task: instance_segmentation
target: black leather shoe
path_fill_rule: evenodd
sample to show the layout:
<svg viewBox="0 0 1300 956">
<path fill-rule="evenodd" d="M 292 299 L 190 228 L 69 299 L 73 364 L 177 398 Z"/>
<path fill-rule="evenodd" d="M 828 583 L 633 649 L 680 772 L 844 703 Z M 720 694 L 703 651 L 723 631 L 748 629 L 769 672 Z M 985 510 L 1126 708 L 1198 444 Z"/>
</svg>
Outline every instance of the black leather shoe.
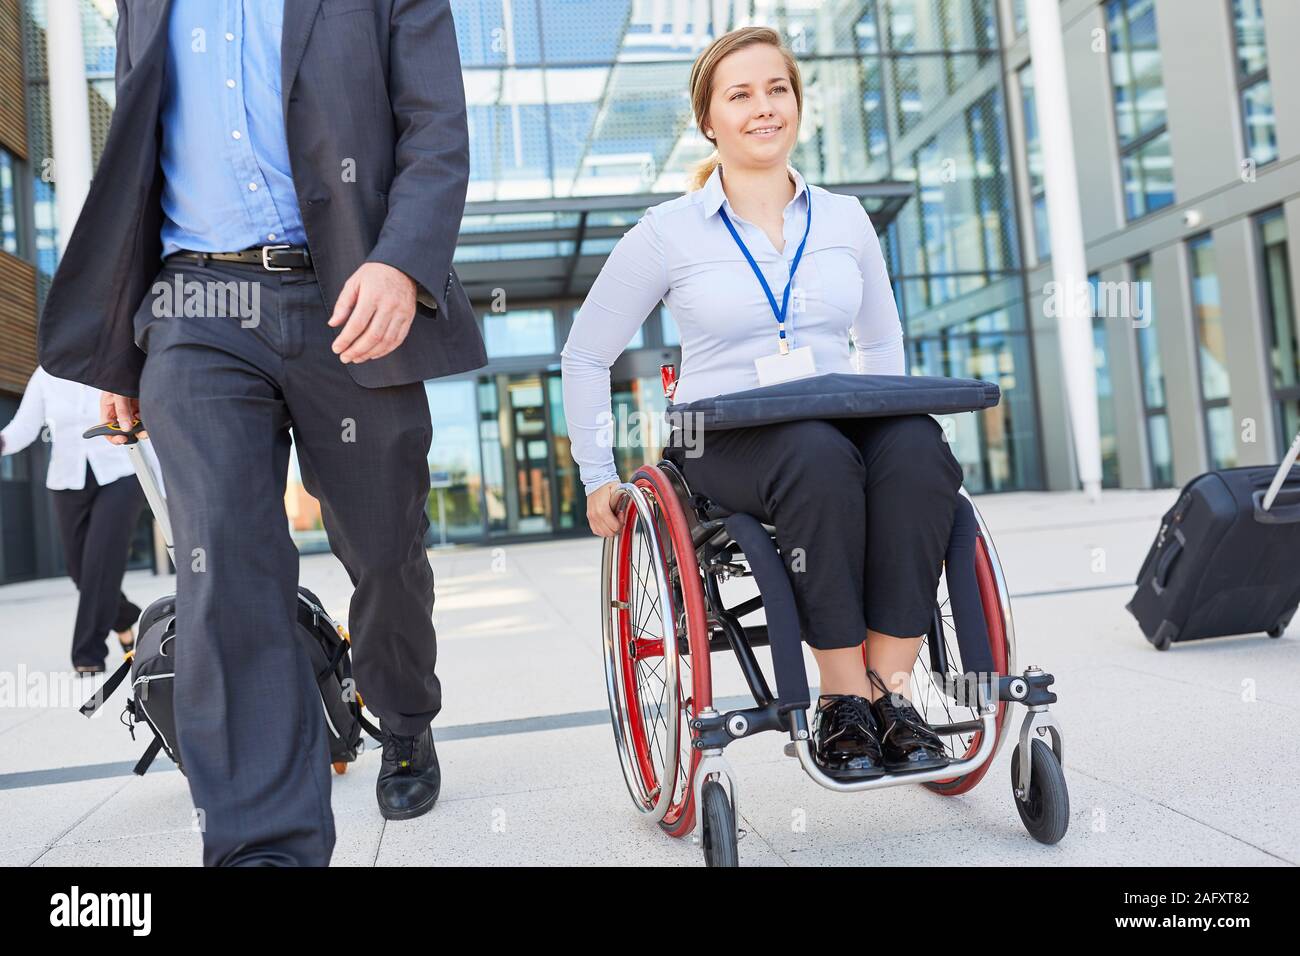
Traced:
<svg viewBox="0 0 1300 956">
<path fill-rule="evenodd" d="M 441 779 L 439 763 L 430 726 L 417 736 L 403 736 L 387 732 L 381 725 L 382 739 L 382 763 L 376 786 L 377 799 L 382 816 L 389 821 L 416 818 L 431 809 L 439 797 Z"/>
<path fill-rule="evenodd" d="M 890 772 L 913 772 L 938 768 L 948 765 L 950 759 L 942 742 L 921 717 L 907 698 L 898 693 L 886 692 L 871 704 L 883 733 L 880 737 L 884 768 Z"/>
<path fill-rule="evenodd" d="M 821 695 L 814 717 L 813 739 L 815 763 L 828 775 L 840 780 L 858 780 L 881 776 L 884 772 L 877 720 L 867 699 L 856 695 Z"/>
</svg>

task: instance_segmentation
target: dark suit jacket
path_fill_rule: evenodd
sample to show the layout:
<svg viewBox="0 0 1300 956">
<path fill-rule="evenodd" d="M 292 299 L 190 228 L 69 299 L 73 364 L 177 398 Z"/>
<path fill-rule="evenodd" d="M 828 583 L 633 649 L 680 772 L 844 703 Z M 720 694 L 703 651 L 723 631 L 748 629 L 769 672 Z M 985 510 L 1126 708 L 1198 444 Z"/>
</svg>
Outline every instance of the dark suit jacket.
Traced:
<svg viewBox="0 0 1300 956">
<path fill-rule="evenodd" d="M 403 384 L 483 367 L 487 358 L 470 303 L 452 265 L 469 178 L 468 136 L 463 81 L 449 0 L 285 0 L 282 40 L 282 96 L 290 161 L 304 226 L 328 314 L 348 278 L 365 260 L 389 263 L 417 281 L 420 301 L 406 341 L 387 356 L 346 366 L 355 381 L 368 388 Z M 47 298 L 38 331 L 39 362 L 53 375 L 136 397 L 145 355 L 134 339 L 133 316 L 160 270 L 162 213 L 159 120 L 171 0 L 118 0 L 117 103 L 100 162 Z M 345 165 L 355 170 L 355 181 L 345 181 Z"/>
</svg>

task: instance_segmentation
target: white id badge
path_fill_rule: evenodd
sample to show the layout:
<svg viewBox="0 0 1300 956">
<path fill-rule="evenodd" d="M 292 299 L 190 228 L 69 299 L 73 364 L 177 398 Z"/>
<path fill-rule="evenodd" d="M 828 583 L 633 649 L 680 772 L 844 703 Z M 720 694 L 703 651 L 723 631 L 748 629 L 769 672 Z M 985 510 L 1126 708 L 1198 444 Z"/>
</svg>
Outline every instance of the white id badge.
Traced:
<svg viewBox="0 0 1300 956">
<path fill-rule="evenodd" d="M 804 346 L 793 349 L 787 354 L 775 353 L 754 360 L 760 386 L 764 386 L 815 375 L 816 371 L 811 346 Z"/>
</svg>

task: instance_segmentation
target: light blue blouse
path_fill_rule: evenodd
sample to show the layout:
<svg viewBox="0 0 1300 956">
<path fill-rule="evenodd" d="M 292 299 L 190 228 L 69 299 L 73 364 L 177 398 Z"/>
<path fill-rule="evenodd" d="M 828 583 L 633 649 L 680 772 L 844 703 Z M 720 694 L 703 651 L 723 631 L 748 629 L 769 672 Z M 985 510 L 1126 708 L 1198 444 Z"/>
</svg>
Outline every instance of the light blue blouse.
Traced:
<svg viewBox="0 0 1300 956">
<path fill-rule="evenodd" d="M 778 352 L 777 323 L 765 293 L 718 212 L 723 206 L 779 301 L 807 223 L 803 176 L 790 167 L 797 191 L 784 210 L 784 248 L 778 252 L 762 228 L 735 213 L 723 189 L 720 165 L 702 188 L 653 207 L 618 241 L 576 316 L 562 354 L 563 392 L 572 450 L 587 494 L 619 477 L 614 461 L 609 369 L 662 299 L 678 324 L 682 356 L 674 402 L 683 402 L 758 387 L 755 359 Z M 817 373 L 905 374 L 902 330 L 877 234 L 859 200 L 811 184 L 812 222 L 805 251 L 792 285 L 786 331 L 792 347 L 811 346 Z"/>
</svg>

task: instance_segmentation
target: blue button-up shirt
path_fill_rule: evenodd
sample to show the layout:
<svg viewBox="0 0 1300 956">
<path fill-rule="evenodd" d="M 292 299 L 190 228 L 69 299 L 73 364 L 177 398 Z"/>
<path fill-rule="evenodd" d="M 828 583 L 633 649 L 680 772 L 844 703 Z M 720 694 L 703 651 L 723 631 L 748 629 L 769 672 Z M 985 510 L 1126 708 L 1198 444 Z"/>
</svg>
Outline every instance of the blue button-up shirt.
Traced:
<svg viewBox="0 0 1300 956">
<path fill-rule="evenodd" d="M 164 257 L 181 248 L 202 251 L 231 251 L 268 243 L 304 244 L 306 239 L 290 167 L 281 98 L 281 47 L 283 0 L 174 0 L 170 14 L 167 63 L 162 108 L 163 140 L 161 161 L 164 176 L 162 244 Z"/>
</svg>

